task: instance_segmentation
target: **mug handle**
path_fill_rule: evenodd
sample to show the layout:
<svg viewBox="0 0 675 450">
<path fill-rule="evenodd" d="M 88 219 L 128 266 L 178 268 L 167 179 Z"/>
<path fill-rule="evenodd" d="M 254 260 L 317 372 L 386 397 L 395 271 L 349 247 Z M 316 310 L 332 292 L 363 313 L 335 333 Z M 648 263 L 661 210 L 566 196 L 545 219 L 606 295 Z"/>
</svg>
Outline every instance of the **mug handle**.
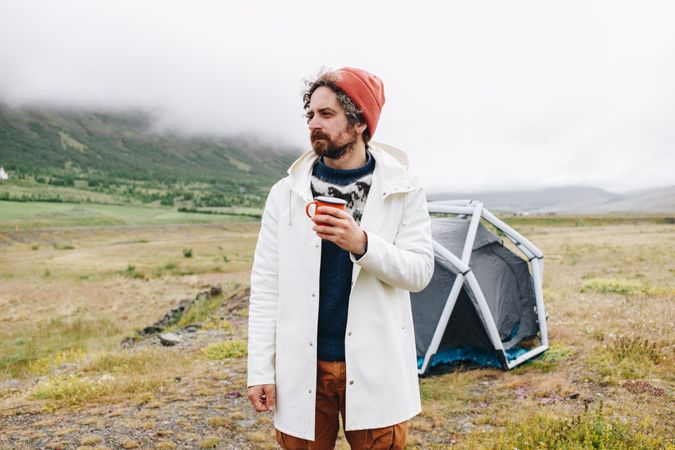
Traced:
<svg viewBox="0 0 675 450">
<path fill-rule="evenodd" d="M 316 211 L 317 202 L 315 201 L 311 201 L 313 202 L 309 202 L 306 206 L 306 214 L 310 219 L 314 216 L 312 215 L 310 215 L 309 209 L 311 205 L 314 205 L 315 207 L 315 213 Z"/>
</svg>

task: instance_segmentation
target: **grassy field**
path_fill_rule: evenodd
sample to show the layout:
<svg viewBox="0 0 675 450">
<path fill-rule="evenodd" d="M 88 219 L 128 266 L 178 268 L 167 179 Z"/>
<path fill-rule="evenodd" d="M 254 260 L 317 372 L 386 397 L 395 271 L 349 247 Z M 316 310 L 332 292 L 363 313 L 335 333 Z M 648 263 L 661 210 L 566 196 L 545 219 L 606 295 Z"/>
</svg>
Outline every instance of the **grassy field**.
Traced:
<svg viewBox="0 0 675 450">
<path fill-rule="evenodd" d="M 181 224 L 214 224 L 230 221 L 240 222 L 256 220 L 248 216 L 241 217 L 240 214 L 254 214 L 256 210 L 248 208 L 220 208 L 217 214 L 183 213 L 169 207 L 155 207 L 123 205 L 84 204 L 37 202 L 24 202 L 2 201 L 0 205 L 0 232 L 7 230 L 19 231 L 24 229 L 41 228 L 123 226 Z"/>
<path fill-rule="evenodd" d="M 271 415 L 252 413 L 245 396 L 246 287 L 258 228 L 257 222 L 231 216 L 181 213 L 158 208 L 0 202 L 0 448 L 275 448 Z M 675 275 L 675 226 L 664 217 L 600 218 L 520 218 L 510 222 L 545 252 L 545 293 L 551 349 L 541 358 L 508 373 L 493 369 L 460 369 L 420 379 L 424 411 L 410 423 L 409 448 L 429 449 L 624 448 L 675 448 L 675 415 L 672 407 L 675 382 Z M 176 329 L 197 321 L 203 326 L 177 347 L 162 347 L 151 337 L 128 349 L 120 345 L 122 339 L 155 322 L 180 302 L 218 283 L 225 293 L 193 306 L 172 328 Z M 337 448 L 348 448 L 342 436 Z"/>
</svg>

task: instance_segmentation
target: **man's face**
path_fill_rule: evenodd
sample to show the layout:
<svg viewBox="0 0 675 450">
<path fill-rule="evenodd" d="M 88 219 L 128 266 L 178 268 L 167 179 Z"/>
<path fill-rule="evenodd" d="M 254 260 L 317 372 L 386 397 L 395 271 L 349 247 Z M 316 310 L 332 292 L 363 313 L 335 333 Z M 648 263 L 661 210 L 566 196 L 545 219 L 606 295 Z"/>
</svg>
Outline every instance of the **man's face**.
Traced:
<svg viewBox="0 0 675 450">
<path fill-rule="evenodd" d="M 337 95 L 329 87 L 321 86 L 313 92 L 306 114 L 310 133 L 310 138 L 313 149 L 317 155 L 333 159 L 338 159 L 349 152 L 354 146 L 358 139 L 359 133 L 356 126 L 349 123 L 343 108 L 338 101 Z"/>
</svg>

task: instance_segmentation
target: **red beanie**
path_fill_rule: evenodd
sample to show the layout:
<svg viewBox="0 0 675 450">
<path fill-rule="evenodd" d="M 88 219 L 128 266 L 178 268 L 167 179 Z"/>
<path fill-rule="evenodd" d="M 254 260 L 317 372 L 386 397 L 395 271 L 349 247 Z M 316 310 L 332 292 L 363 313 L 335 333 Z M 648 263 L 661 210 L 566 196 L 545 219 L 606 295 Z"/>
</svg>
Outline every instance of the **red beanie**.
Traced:
<svg viewBox="0 0 675 450">
<path fill-rule="evenodd" d="M 332 73 L 336 78 L 336 84 L 361 110 L 368 128 L 371 138 L 374 134 L 380 117 L 382 107 L 385 103 L 384 88 L 382 81 L 376 76 L 364 70 L 350 67 L 345 67 Z"/>
</svg>

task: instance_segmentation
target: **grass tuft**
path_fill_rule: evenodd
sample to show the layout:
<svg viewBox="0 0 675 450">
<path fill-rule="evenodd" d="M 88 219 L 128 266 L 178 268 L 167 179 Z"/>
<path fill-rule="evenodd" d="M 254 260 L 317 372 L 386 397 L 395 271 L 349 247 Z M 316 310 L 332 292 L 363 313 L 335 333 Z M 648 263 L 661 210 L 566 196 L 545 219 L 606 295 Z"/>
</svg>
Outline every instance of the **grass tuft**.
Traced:
<svg viewBox="0 0 675 450">
<path fill-rule="evenodd" d="M 128 264 L 127 268 L 123 270 L 118 271 L 117 273 L 122 276 L 126 278 L 139 279 L 144 279 L 145 275 L 141 272 L 136 271 L 136 269 L 134 265 Z"/>
<path fill-rule="evenodd" d="M 69 244 L 67 244 L 53 243 L 53 248 L 56 250 L 72 250 L 76 248 L 73 245 Z"/>
<path fill-rule="evenodd" d="M 49 373 L 65 364 L 76 363 L 81 361 L 86 357 L 86 353 L 82 349 L 77 348 L 73 349 L 68 349 L 34 360 L 27 365 L 26 371 L 33 374 L 44 375 Z"/>
<path fill-rule="evenodd" d="M 199 444 L 199 448 L 202 449 L 207 449 L 216 448 L 217 446 L 220 442 L 220 438 L 213 436 L 203 439 Z"/>
<path fill-rule="evenodd" d="M 656 343 L 652 342 L 645 338 L 637 337 L 620 337 L 613 341 L 607 346 L 607 350 L 617 364 L 626 359 L 631 359 L 640 362 L 649 362 L 657 364 L 661 358 L 660 348 Z"/>
<path fill-rule="evenodd" d="M 174 376 L 175 365 L 182 367 L 189 361 L 180 355 L 172 354 L 170 358 L 172 364 L 167 366 L 167 350 L 159 348 L 146 348 L 137 350 L 122 350 L 117 352 L 92 355 L 82 366 L 77 374 L 55 374 L 37 385 L 31 395 L 34 399 L 46 400 L 54 406 L 71 405 L 78 405 L 99 400 L 113 401 L 123 399 L 130 394 L 147 404 L 153 397 L 153 392 Z M 153 408 L 148 403 L 147 408 Z"/>
<path fill-rule="evenodd" d="M 467 441 L 462 443 L 464 448 L 519 449 L 602 449 L 625 450 L 637 448 L 665 448 L 666 440 L 643 426 L 615 419 L 608 416 L 601 405 L 595 412 L 588 411 L 573 417 L 558 417 L 545 413 L 527 415 L 508 422 L 505 428 L 496 433 L 476 433 L 471 435 Z"/>
<path fill-rule="evenodd" d="M 675 293 L 675 289 L 670 286 L 654 286 L 647 282 L 642 282 L 634 280 L 614 279 L 592 278 L 583 282 L 581 286 L 581 293 L 592 292 L 602 294 L 611 294 L 622 295 L 627 297 L 641 295 L 653 297 L 672 297 Z"/>
<path fill-rule="evenodd" d="M 642 294 L 648 294 L 650 289 L 648 285 L 640 282 L 628 280 L 607 279 L 593 278 L 583 282 L 581 288 L 581 292 L 592 292 L 604 294 L 617 294 L 627 296 Z"/>
<path fill-rule="evenodd" d="M 642 378 L 653 375 L 656 365 L 660 363 L 663 357 L 660 345 L 645 338 L 637 337 L 619 337 L 610 342 L 589 359 L 590 367 L 596 370 L 603 377 L 600 381 L 604 384 L 618 384 L 621 380 Z"/>
<path fill-rule="evenodd" d="M 164 351 L 153 349 L 141 349 L 134 351 L 122 351 L 102 354 L 95 357 L 82 368 L 84 372 L 119 374 L 132 375 L 142 375 L 152 373 L 166 362 L 166 355 Z"/>
<path fill-rule="evenodd" d="M 94 340 L 118 335 L 121 331 L 116 324 L 107 318 L 94 319 L 55 317 L 47 321 L 39 322 L 32 327 L 13 332 L 5 333 L 0 332 L 0 376 L 24 376 L 36 373 L 41 374 L 50 366 L 57 363 L 60 358 L 75 357 L 77 351 L 86 349 L 88 344 Z M 64 356 L 56 356 L 55 363 L 48 359 L 60 352 L 66 352 Z"/>
<path fill-rule="evenodd" d="M 572 348 L 562 345 L 551 345 L 547 351 L 543 353 L 540 357 L 534 360 L 529 364 L 522 366 L 524 371 L 528 366 L 531 367 L 536 368 L 544 372 L 549 372 L 557 368 L 559 363 L 567 360 L 575 354 L 575 352 Z"/>
<path fill-rule="evenodd" d="M 243 340 L 230 340 L 226 341 L 211 344 L 204 348 L 201 352 L 204 358 L 212 360 L 218 360 L 242 357 L 247 355 L 247 343 Z"/>
</svg>

